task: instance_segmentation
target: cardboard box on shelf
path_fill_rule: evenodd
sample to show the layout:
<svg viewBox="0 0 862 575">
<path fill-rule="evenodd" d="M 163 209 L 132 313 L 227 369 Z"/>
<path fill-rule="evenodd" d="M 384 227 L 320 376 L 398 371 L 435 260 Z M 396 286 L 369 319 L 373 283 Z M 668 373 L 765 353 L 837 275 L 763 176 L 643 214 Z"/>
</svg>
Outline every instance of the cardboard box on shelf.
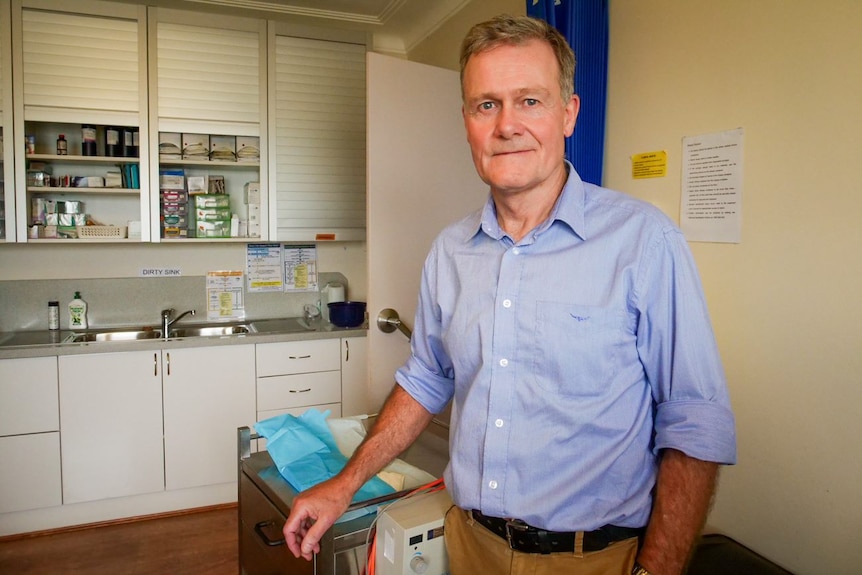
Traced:
<svg viewBox="0 0 862 575">
<path fill-rule="evenodd" d="M 249 182 L 244 185 L 244 204 L 261 204 L 261 199 L 260 182 Z"/>
<path fill-rule="evenodd" d="M 208 176 L 188 176 L 187 181 L 188 192 L 191 194 L 196 194 L 207 193 L 208 189 Z"/>
<path fill-rule="evenodd" d="M 180 168 L 174 169 L 164 169 L 159 171 L 159 186 L 160 190 L 185 190 L 185 175 L 184 170 Z"/>
</svg>

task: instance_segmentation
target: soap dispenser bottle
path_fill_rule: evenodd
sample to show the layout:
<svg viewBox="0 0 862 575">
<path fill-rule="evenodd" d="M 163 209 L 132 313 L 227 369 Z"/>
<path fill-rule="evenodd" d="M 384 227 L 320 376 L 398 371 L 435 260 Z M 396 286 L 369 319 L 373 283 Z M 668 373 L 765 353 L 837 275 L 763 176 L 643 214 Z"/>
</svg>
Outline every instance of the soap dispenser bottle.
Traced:
<svg viewBox="0 0 862 575">
<path fill-rule="evenodd" d="M 87 316 L 87 303 L 81 299 L 80 292 L 75 291 L 74 298 L 68 305 L 69 313 L 69 325 L 71 329 L 85 329 L 88 327 Z"/>
</svg>

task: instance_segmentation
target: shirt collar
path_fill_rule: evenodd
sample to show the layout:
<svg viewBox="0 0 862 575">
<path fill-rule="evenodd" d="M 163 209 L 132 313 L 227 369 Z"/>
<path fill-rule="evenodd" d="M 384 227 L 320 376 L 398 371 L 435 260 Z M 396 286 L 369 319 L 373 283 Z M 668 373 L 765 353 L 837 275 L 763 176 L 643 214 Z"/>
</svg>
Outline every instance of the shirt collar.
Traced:
<svg viewBox="0 0 862 575">
<path fill-rule="evenodd" d="M 537 234 L 540 234 L 554 222 L 559 221 L 567 226 L 578 236 L 585 240 L 584 208 L 585 204 L 585 186 L 573 166 L 568 160 L 564 160 L 568 170 L 568 178 L 558 199 L 548 219 L 538 227 Z M 490 193 L 483 209 L 474 214 L 471 229 L 475 230 L 468 239 L 472 238 L 481 231 L 496 240 L 500 240 L 505 234 L 498 224 L 495 205 Z"/>
</svg>

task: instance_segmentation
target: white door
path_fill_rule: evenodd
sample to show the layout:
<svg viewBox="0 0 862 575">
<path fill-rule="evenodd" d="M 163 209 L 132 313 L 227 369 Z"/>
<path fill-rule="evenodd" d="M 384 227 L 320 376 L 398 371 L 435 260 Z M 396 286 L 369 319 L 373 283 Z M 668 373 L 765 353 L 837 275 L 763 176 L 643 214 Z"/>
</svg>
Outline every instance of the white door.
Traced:
<svg viewBox="0 0 862 575">
<path fill-rule="evenodd" d="M 462 121 L 459 76 L 457 72 L 372 53 L 368 53 L 368 264 L 369 360 L 370 411 L 377 410 L 394 384 L 393 374 L 409 355 L 409 340 L 399 332 L 384 333 L 377 329 L 376 322 L 379 312 L 387 307 L 396 310 L 404 323 L 412 329 L 422 265 L 432 241 L 442 228 L 481 206 L 486 197 L 487 187 L 477 176 L 471 158 Z"/>
</svg>

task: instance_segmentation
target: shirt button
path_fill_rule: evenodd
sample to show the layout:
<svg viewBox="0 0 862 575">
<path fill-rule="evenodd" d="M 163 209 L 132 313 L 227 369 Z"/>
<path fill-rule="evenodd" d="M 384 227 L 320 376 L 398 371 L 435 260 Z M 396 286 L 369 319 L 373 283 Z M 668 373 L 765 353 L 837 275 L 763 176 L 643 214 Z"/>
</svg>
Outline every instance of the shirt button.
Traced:
<svg viewBox="0 0 862 575">
<path fill-rule="evenodd" d="M 504 423 L 502 419 L 498 419 L 495 421 L 495 425 L 498 429 L 499 428 L 503 427 Z"/>
<path fill-rule="evenodd" d="M 509 308 L 513 305 L 512 304 L 511 300 L 507 299 L 503 301 L 502 304 L 504 308 Z"/>
<path fill-rule="evenodd" d="M 494 490 L 495 489 L 499 486 L 498 485 L 497 481 L 493 480 L 491 480 L 488 485 L 490 489 Z"/>
<path fill-rule="evenodd" d="M 520 253 L 520 249 L 516 247 L 517 248 L 513 248 L 512 253 L 515 255 L 519 255 Z"/>
<path fill-rule="evenodd" d="M 509 362 L 508 361 L 506 358 L 500 360 L 499 365 L 502 367 L 507 367 Z"/>
</svg>

